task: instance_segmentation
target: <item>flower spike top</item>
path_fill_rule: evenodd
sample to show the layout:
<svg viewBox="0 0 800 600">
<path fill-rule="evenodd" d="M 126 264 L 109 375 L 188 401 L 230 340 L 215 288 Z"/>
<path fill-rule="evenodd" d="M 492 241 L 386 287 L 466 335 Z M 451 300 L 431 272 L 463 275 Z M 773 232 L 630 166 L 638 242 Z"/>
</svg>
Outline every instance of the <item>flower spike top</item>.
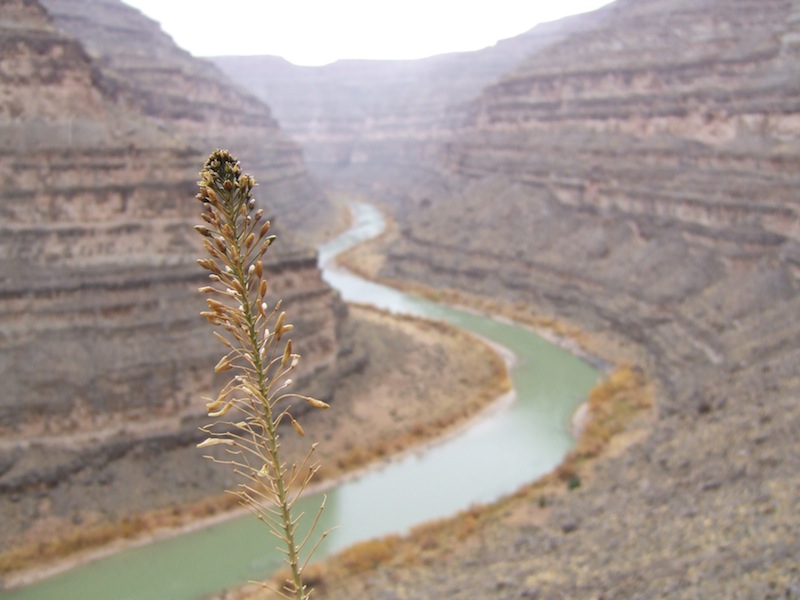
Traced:
<svg viewBox="0 0 800 600">
<path fill-rule="evenodd" d="M 250 192 L 256 184 L 254 178 L 242 171 L 240 163 L 226 150 L 215 150 L 205 163 L 204 170 L 200 173 L 201 179 L 198 184 L 200 190 L 196 197 L 203 202 L 209 202 L 213 204 L 219 201 L 221 190 L 230 192 L 236 189 L 238 193 L 231 195 L 221 196 L 226 200 L 235 204 L 238 199 L 240 204 L 250 197 Z"/>
</svg>

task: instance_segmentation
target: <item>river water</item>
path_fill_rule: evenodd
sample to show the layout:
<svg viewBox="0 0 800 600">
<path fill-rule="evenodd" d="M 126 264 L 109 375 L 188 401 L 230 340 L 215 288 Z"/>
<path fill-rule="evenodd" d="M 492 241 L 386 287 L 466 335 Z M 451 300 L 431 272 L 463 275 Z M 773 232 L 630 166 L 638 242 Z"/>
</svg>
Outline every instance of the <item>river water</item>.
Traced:
<svg viewBox="0 0 800 600">
<path fill-rule="evenodd" d="M 353 203 L 354 225 L 347 233 L 319 248 L 324 277 L 347 301 L 371 304 L 391 311 L 444 320 L 502 346 L 515 356 L 511 373 L 515 399 L 480 419 L 459 434 L 423 451 L 407 455 L 326 491 L 326 507 L 318 532 L 333 528 L 315 556 L 319 559 L 352 543 L 390 533 L 401 533 L 422 522 L 450 515 L 478 503 L 491 502 L 548 472 L 559 464 L 573 443 L 568 431 L 569 419 L 599 377 L 594 368 L 526 328 L 469 312 L 441 306 L 356 277 L 334 267 L 334 255 L 381 232 L 385 224 L 379 212 L 369 205 Z M 248 514 L 189 533 L 127 550 L 53 577 L 31 586 L 0 594 L 4 600 L 85 600 L 90 598 L 122 600 L 195 600 L 253 579 L 260 579 L 280 567 L 281 558 L 267 529 Z M 302 500 L 307 515 L 314 514 L 322 499 L 319 493 Z"/>
</svg>

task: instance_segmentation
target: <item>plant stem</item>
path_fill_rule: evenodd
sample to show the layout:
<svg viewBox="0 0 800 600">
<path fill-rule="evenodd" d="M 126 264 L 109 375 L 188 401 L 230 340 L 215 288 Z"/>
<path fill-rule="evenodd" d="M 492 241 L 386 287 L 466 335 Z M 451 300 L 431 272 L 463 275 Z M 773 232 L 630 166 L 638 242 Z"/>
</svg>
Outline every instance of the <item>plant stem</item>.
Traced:
<svg viewBox="0 0 800 600">
<path fill-rule="evenodd" d="M 273 417 L 270 401 L 270 384 L 265 364 L 269 364 L 270 356 L 262 359 L 258 341 L 258 330 L 251 300 L 248 293 L 248 279 L 246 266 L 247 252 L 243 251 L 235 215 L 235 207 L 227 216 L 234 233 L 235 244 L 234 275 L 244 291 L 241 297 L 243 314 L 248 328 L 249 350 L 255 370 L 262 403 L 262 423 L 266 431 L 266 447 L 274 477 L 272 481 L 280 511 L 288 562 L 292 573 L 293 592 L 297 600 L 305 600 L 306 596 L 303 586 L 299 555 L 295 539 L 296 525 L 292 519 L 289 493 L 284 480 L 284 469 L 280 458 L 277 425 Z"/>
</svg>

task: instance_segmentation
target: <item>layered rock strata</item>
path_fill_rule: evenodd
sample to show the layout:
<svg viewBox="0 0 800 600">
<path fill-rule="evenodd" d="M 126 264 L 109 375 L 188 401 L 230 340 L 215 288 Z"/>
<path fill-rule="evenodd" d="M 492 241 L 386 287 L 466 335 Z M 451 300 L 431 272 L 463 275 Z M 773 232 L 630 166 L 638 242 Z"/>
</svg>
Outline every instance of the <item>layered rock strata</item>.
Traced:
<svg viewBox="0 0 800 600">
<path fill-rule="evenodd" d="M 799 140 L 798 33 L 800 3 L 788 0 L 620 0 L 604 9 L 581 17 L 565 37 L 542 45 L 472 101 L 451 112 L 450 129 L 424 177 L 404 162 L 389 182 L 378 169 L 351 191 L 376 190 L 375 199 L 387 201 L 400 223 L 400 234 L 388 248 L 382 276 L 478 294 L 576 323 L 587 331 L 623 341 L 626 356 L 638 356 L 659 387 L 657 419 L 648 438 L 621 455 L 601 462 L 588 485 L 564 496 L 542 499 L 550 508 L 546 523 L 496 523 L 480 530 L 475 544 L 461 552 L 419 560 L 424 566 L 381 569 L 357 585 L 332 584 L 325 597 L 348 597 L 397 590 L 398 597 L 432 598 L 679 597 L 797 597 L 800 591 L 796 557 L 800 554 L 800 464 L 795 433 L 800 425 L 800 297 Z"/>
<path fill-rule="evenodd" d="M 493 597 L 684 597 L 765 597 L 798 594 L 799 487 L 796 430 L 799 425 L 800 361 L 800 229 L 797 58 L 798 2 L 667 2 L 620 0 L 610 8 L 585 18 L 595 25 L 536 53 L 480 96 L 470 107 L 468 122 L 443 151 L 445 195 L 422 189 L 411 194 L 419 202 L 396 207 L 404 223 L 401 242 L 392 247 L 384 275 L 491 296 L 576 322 L 586 329 L 619 334 L 644 353 L 648 369 L 660 382 L 659 418 L 648 439 L 623 456 L 604 463 L 590 488 L 557 501 L 549 525 L 495 541 L 494 551 L 467 556 L 448 580 L 426 573 L 412 585 L 414 597 L 474 597 L 475 559 L 487 594 Z"/>
<path fill-rule="evenodd" d="M 305 173 L 299 148 L 281 133 L 265 105 L 230 84 L 213 66 L 196 60 L 174 46 L 155 24 L 120 2 L 46 2 L 11 0 L 0 8 L 0 130 L 7 149 L 0 161 L 0 378 L 4 382 L 0 400 L 0 546 L 9 551 L 19 544 L 43 542 L 81 523 L 113 522 L 138 511 L 184 503 L 222 490 L 226 474 L 207 467 L 194 447 L 203 410 L 201 394 L 213 394 L 220 384 L 209 376 L 221 352 L 199 312 L 204 305 L 195 290 L 208 279 L 195 262 L 202 249 L 193 228 L 201 208 L 195 200 L 197 174 L 211 150 L 219 144 L 241 149 L 244 168 L 259 179 L 259 202 L 283 224 L 301 224 L 307 236 L 331 213 L 325 199 Z M 335 293 L 321 280 L 314 251 L 278 228 L 279 241 L 268 254 L 272 304 L 280 295 L 295 326 L 295 344 L 304 357 L 297 379 L 299 389 L 330 399 L 336 376 L 348 367 L 339 339 L 347 314 Z"/>
<path fill-rule="evenodd" d="M 210 62 L 194 57 L 174 44 L 155 22 L 118 0 L 93 0 L 78 2 L 67 0 L 42 0 L 58 29 L 79 40 L 102 70 L 106 89 L 117 104 L 147 117 L 159 127 L 166 128 L 199 149 L 229 148 L 258 179 L 264 197 L 268 197 L 277 215 L 297 234 L 312 235 L 326 226 L 331 211 L 319 191 L 308 177 L 300 148 L 285 135 L 264 103 L 235 84 Z"/>
</svg>

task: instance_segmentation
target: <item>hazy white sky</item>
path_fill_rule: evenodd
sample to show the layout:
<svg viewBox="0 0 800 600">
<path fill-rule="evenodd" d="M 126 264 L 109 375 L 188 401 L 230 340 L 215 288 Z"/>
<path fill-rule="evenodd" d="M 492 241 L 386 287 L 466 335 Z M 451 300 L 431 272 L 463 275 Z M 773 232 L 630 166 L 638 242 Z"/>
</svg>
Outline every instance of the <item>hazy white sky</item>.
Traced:
<svg viewBox="0 0 800 600">
<path fill-rule="evenodd" d="M 523 33 L 539 23 L 598 8 L 611 0 L 394 0 L 390 2 L 379 0 L 123 0 L 162 24 L 163 29 L 183 48 L 198 56 L 268 54 L 282 56 L 295 64 L 316 65 L 332 62 L 340 58 L 398 59 L 423 57 L 449 52 L 474 50 L 493 45 L 496 41 Z"/>
</svg>

